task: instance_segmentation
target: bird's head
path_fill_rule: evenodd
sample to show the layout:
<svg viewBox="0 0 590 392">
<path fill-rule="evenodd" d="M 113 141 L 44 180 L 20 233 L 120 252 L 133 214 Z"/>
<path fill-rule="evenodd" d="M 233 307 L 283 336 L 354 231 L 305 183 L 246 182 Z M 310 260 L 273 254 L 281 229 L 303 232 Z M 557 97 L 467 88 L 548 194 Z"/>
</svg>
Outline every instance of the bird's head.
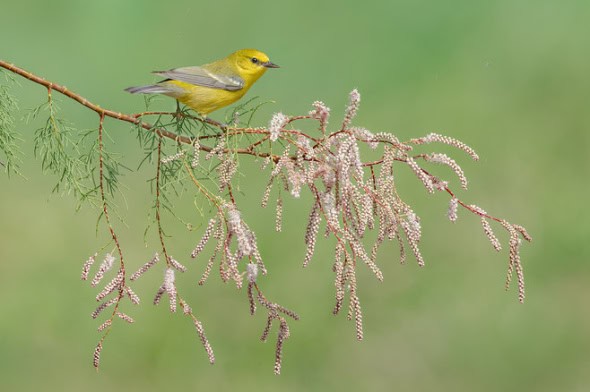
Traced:
<svg viewBox="0 0 590 392">
<path fill-rule="evenodd" d="M 237 51 L 230 55 L 233 59 L 241 74 L 248 74 L 256 79 L 266 72 L 267 69 L 272 68 L 278 68 L 279 66 L 271 62 L 268 56 L 264 53 L 254 49 L 243 49 Z"/>
</svg>

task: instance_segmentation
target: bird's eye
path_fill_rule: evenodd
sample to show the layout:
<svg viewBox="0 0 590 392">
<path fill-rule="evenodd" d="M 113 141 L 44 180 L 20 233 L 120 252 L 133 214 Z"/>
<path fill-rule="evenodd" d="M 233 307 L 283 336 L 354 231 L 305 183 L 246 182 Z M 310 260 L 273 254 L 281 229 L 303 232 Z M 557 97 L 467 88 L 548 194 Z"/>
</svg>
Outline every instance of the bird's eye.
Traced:
<svg viewBox="0 0 590 392">
<path fill-rule="evenodd" d="M 251 59 L 252 63 L 256 64 L 260 61 L 255 57 L 254 57 Z"/>
</svg>

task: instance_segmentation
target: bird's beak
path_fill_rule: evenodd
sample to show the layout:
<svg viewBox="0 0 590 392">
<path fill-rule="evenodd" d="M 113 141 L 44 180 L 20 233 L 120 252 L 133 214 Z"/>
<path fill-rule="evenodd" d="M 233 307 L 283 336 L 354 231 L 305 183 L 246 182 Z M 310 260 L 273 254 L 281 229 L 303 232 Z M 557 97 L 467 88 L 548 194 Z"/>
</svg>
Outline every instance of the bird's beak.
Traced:
<svg viewBox="0 0 590 392">
<path fill-rule="evenodd" d="M 260 64 L 267 68 L 280 68 L 279 66 L 269 61 L 265 62 Z"/>
</svg>

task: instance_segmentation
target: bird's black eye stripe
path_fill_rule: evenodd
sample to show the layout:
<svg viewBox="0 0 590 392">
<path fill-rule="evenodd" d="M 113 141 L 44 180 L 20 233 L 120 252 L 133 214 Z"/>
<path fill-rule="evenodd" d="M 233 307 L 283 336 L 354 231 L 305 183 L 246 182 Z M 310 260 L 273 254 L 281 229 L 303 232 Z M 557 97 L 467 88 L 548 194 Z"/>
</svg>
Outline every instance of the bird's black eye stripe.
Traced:
<svg viewBox="0 0 590 392">
<path fill-rule="evenodd" d="M 260 61 L 255 57 L 254 57 L 251 59 L 252 63 L 256 64 Z"/>
</svg>

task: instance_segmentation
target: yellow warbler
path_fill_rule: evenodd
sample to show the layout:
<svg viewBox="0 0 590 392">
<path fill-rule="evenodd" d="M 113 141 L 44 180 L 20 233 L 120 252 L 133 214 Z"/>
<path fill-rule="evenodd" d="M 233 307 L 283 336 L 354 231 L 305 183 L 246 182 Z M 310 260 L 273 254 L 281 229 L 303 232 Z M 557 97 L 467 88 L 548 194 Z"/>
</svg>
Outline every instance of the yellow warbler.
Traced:
<svg viewBox="0 0 590 392">
<path fill-rule="evenodd" d="M 254 49 L 241 49 L 222 59 L 200 66 L 193 66 L 177 68 L 166 71 L 154 71 L 155 74 L 165 77 L 166 79 L 156 84 L 129 88 L 125 90 L 131 93 L 162 94 L 172 97 L 204 116 L 216 110 L 231 104 L 240 99 L 259 78 L 265 73 L 268 68 L 278 68 L 278 65 L 271 62 L 266 54 Z"/>
</svg>

